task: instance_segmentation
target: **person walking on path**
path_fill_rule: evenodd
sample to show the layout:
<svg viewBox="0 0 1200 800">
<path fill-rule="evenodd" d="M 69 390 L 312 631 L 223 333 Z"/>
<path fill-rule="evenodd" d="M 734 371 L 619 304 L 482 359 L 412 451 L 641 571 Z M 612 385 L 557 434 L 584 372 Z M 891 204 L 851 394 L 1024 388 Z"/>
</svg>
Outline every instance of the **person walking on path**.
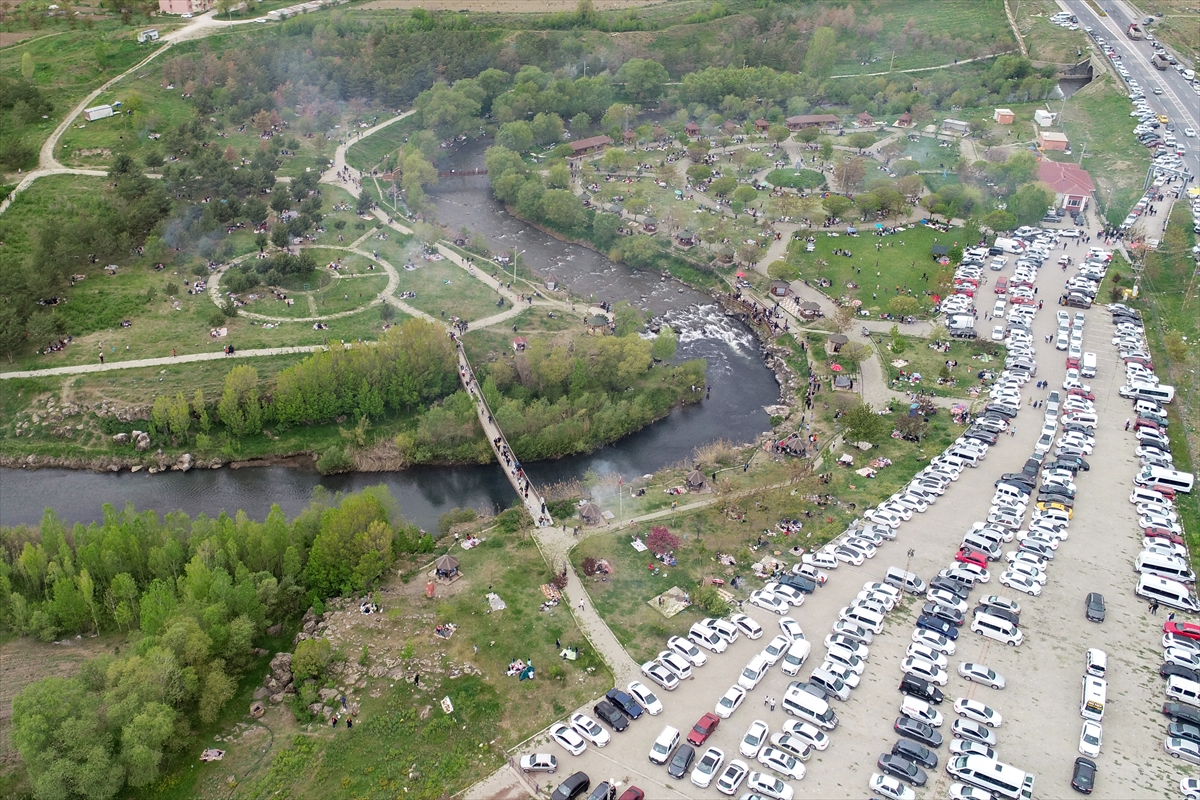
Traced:
<svg viewBox="0 0 1200 800">
<path fill-rule="evenodd" d="M 1125 421 L 1124 426 L 1125 431 L 1128 431 L 1130 429 L 1131 421 L 1128 417 Z"/>
<path fill-rule="evenodd" d="M 580 612 L 584 612 L 584 601 L 581 599 L 578 604 L 578 608 Z"/>
</svg>

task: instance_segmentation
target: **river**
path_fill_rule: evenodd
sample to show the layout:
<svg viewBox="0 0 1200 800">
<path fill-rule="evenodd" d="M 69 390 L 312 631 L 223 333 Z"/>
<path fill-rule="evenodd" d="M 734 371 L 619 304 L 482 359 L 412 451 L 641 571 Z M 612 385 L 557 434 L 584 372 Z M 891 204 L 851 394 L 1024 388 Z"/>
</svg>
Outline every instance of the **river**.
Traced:
<svg viewBox="0 0 1200 800">
<path fill-rule="evenodd" d="M 508 215 L 491 196 L 486 177 L 444 179 L 431 193 L 439 220 L 457 229 L 464 225 L 485 235 L 493 249 L 514 248 L 529 267 L 569 288 L 576 295 L 610 302 L 625 299 L 672 326 L 679 333 L 678 359 L 705 358 L 712 395 L 701 403 L 672 411 L 668 417 L 593 454 L 524 465 L 535 483 L 548 483 L 582 477 L 589 471 L 635 477 L 688 458 L 695 447 L 720 439 L 748 442 L 770 427 L 764 407 L 779 401 L 776 379 L 762 362 L 753 334 L 741 323 L 725 316 L 708 296 L 654 274 L 634 271 L 585 248 L 563 243 Z M 318 484 L 334 491 L 350 491 L 382 483 L 390 489 L 408 519 L 426 529 L 435 528 L 438 514 L 455 507 L 508 507 L 516 497 L 500 470 L 494 466 L 420 467 L 401 472 L 321 476 L 314 470 L 282 466 L 164 473 L 110 474 L 71 470 L 0 470 L 0 526 L 37 522 L 48 505 L 67 523 L 98 520 L 104 504 L 211 515 L 239 510 L 261 520 L 276 502 L 290 518 L 301 510 Z M 454 168 L 471 169 L 482 164 L 484 144 L 473 144 L 454 155 Z"/>
</svg>

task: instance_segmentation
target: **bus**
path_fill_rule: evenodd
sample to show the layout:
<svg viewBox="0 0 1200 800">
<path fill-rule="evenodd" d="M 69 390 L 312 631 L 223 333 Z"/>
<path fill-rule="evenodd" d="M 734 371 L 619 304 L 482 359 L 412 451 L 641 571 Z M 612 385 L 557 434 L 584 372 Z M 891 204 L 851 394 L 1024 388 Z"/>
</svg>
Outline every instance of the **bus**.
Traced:
<svg viewBox="0 0 1200 800">
<path fill-rule="evenodd" d="M 946 770 L 951 776 L 963 782 L 990 792 L 993 796 L 1006 798 L 1010 800 L 1031 800 L 1035 777 L 1015 767 L 988 758 L 982 755 L 969 755 L 952 758 L 947 762 Z"/>
<path fill-rule="evenodd" d="M 1103 719 L 1107 685 L 1105 680 L 1094 676 L 1084 675 L 1082 683 L 1082 689 L 1080 705 L 1080 715 L 1085 719 L 1099 721 Z"/>
</svg>

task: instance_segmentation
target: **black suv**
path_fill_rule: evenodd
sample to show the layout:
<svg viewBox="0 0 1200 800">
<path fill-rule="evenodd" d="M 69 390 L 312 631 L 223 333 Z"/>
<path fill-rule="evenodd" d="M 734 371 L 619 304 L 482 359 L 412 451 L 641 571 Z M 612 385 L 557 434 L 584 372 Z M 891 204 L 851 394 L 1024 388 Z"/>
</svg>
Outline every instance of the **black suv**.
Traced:
<svg viewBox="0 0 1200 800">
<path fill-rule="evenodd" d="M 1181 703 L 1166 702 L 1162 708 L 1162 713 L 1173 721 L 1200 725 L 1200 709 L 1195 708 Z"/>
<path fill-rule="evenodd" d="M 615 688 L 610 690 L 606 693 L 606 699 L 614 706 L 631 719 L 637 719 L 645 713 L 643 707 L 629 695 L 619 689 Z"/>
<path fill-rule="evenodd" d="M 892 746 L 891 754 L 900 756 L 928 770 L 936 769 L 938 762 L 937 755 L 928 748 L 914 741 L 906 739 L 901 739 Z"/>
<path fill-rule="evenodd" d="M 579 771 L 565 779 L 554 791 L 551 796 L 551 800 L 574 800 L 582 796 L 590 788 L 590 778 L 585 772 Z"/>
<path fill-rule="evenodd" d="M 629 719 L 612 704 L 606 700 L 602 700 L 593 707 L 593 712 L 597 718 L 611 727 L 614 731 L 619 732 L 626 730 L 629 725 Z"/>
<path fill-rule="evenodd" d="M 944 694 L 940 689 L 928 681 L 914 675 L 906 674 L 899 685 L 900 691 L 905 694 L 925 701 L 935 705 L 940 704 L 944 699 Z"/>
</svg>

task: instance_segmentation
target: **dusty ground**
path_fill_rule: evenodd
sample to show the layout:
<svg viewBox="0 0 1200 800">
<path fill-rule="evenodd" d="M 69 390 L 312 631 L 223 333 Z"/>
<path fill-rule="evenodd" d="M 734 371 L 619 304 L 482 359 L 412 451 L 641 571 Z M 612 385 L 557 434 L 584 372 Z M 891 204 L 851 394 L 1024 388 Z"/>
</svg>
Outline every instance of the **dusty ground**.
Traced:
<svg viewBox="0 0 1200 800">
<path fill-rule="evenodd" d="M 27 638 L 10 640 L 0 645 L 0 767 L 17 757 L 9 741 L 13 698 L 27 685 L 45 677 L 73 675 L 83 661 L 112 650 L 124 641 L 124 636 L 109 635 L 104 637 L 67 639 L 61 644 L 45 644 Z"/>
<path fill-rule="evenodd" d="M 375 0 L 358 8 L 374 10 L 383 9 L 410 9 L 419 7 L 430 11 L 447 10 L 466 10 L 485 13 L 544 13 L 575 10 L 577 6 L 577 0 Z M 658 5 L 639 0 L 594 0 L 594 8 L 599 11 Z"/>
</svg>

